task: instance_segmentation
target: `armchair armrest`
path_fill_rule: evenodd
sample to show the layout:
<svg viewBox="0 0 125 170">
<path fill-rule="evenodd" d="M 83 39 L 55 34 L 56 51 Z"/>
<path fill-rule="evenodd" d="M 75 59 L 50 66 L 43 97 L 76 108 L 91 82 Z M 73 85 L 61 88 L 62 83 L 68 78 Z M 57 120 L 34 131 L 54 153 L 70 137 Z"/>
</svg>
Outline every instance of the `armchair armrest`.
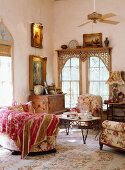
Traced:
<svg viewBox="0 0 125 170">
<path fill-rule="evenodd" d="M 115 131 L 125 131 L 125 123 L 121 122 L 118 122 L 106 120 L 102 123 L 102 127 L 106 129 L 109 129 Z"/>
</svg>

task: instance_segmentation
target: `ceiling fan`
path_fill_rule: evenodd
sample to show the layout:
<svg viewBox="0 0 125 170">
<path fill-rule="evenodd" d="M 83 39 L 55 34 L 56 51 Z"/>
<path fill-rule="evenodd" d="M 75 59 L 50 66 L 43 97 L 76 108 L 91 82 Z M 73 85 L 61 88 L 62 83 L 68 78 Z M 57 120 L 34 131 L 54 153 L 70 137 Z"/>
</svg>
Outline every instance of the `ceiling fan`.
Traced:
<svg viewBox="0 0 125 170">
<path fill-rule="evenodd" d="M 101 14 L 96 12 L 95 9 L 95 0 L 94 1 L 94 12 L 92 12 L 92 13 L 87 15 L 87 19 L 89 20 L 84 23 L 80 25 L 79 24 L 79 28 L 81 26 L 83 26 L 91 22 L 95 23 L 99 22 L 104 23 L 111 24 L 115 25 L 119 23 L 118 21 L 108 20 L 106 19 L 114 16 L 116 16 L 116 14 L 112 13 L 108 13 L 104 15 Z"/>
</svg>

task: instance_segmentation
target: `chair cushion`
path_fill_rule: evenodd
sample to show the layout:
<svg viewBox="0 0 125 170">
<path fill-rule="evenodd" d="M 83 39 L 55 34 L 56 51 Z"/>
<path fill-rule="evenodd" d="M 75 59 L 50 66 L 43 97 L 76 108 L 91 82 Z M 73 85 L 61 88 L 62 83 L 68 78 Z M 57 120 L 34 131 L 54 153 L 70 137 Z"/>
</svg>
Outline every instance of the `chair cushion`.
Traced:
<svg viewBox="0 0 125 170">
<path fill-rule="evenodd" d="M 78 98 L 78 102 L 77 107 L 80 111 L 81 112 L 85 113 L 83 112 L 87 111 L 92 112 L 92 115 L 95 116 L 101 116 L 102 106 L 102 100 L 101 96 L 94 95 L 88 94 L 84 94 L 86 95 L 80 95 Z"/>
</svg>

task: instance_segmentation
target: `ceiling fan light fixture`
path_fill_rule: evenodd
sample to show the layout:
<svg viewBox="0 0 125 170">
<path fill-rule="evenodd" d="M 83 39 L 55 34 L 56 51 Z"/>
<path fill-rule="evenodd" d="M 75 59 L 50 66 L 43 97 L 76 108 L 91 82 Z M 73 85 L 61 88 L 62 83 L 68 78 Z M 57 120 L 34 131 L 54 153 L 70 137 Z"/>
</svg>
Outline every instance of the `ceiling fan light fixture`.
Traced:
<svg viewBox="0 0 125 170">
<path fill-rule="evenodd" d="M 102 18 L 102 14 L 95 12 L 94 12 L 90 14 L 89 13 L 88 18 L 89 20 L 93 20 L 94 23 L 96 23 L 96 19 L 97 20 Z"/>
<path fill-rule="evenodd" d="M 111 12 L 109 13 L 107 13 L 103 15 L 99 13 L 95 12 L 96 11 L 95 8 L 95 0 L 94 1 L 94 12 L 92 12 L 92 13 L 87 15 L 87 17 L 88 21 L 84 22 L 83 24 L 79 25 L 80 26 L 78 27 L 83 26 L 91 22 L 94 23 L 100 22 L 101 23 L 111 24 L 115 25 L 119 23 L 118 21 L 107 20 L 107 19 L 112 17 L 117 15 Z"/>
</svg>

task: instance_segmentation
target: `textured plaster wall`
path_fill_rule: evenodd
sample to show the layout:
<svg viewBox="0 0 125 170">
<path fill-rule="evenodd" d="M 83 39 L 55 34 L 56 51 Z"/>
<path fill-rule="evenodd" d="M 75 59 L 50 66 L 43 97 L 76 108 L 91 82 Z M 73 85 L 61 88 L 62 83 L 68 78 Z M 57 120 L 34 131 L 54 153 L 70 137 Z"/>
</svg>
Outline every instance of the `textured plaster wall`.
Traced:
<svg viewBox="0 0 125 170">
<path fill-rule="evenodd" d="M 124 12 L 125 0 L 96 0 L 96 10 L 103 14 L 110 12 L 116 13 L 118 16 L 113 19 L 119 19 L 120 23 L 116 26 L 107 24 L 102 24 L 98 23 L 93 25 L 89 24 L 83 27 L 77 27 L 84 21 L 87 14 L 93 12 L 93 0 L 64 0 L 55 2 L 51 0 L 0 0 L 0 15 L 3 19 L 4 24 L 5 24 L 12 35 L 14 42 L 14 49 L 13 53 L 14 59 L 14 93 L 15 99 L 19 102 L 23 102 L 27 100 L 29 93 L 29 55 L 32 54 L 36 55 L 40 55 L 47 58 L 47 82 L 50 83 L 53 81 L 57 82 L 57 54 L 55 50 L 59 49 L 62 44 L 67 44 L 74 39 L 78 41 L 81 46 L 83 42 L 82 37 L 84 33 L 101 32 L 103 33 L 103 41 L 106 36 L 109 37 L 110 44 L 113 48 L 112 55 L 112 70 L 125 70 L 124 64 L 125 46 L 125 21 Z M 31 47 L 30 36 L 30 22 L 41 22 L 43 25 L 43 35 L 44 33 L 43 42 L 43 49 L 36 49 Z M 83 67 L 83 71 L 85 70 Z"/>
<path fill-rule="evenodd" d="M 94 24 L 92 25 L 91 23 L 87 25 L 81 27 L 77 27 L 82 23 L 87 20 L 86 19 L 87 14 L 92 13 L 93 11 L 93 0 L 66 0 L 62 1 L 59 1 L 55 3 L 54 10 L 54 26 L 55 24 L 54 31 L 54 49 L 60 49 L 61 44 L 67 44 L 72 40 L 77 40 L 81 46 L 83 43 L 83 34 L 101 32 L 103 35 L 103 42 L 105 38 L 105 37 L 109 37 L 110 42 L 110 46 L 113 48 L 112 53 L 112 70 L 125 70 L 124 62 L 125 58 L 125 17 L 124 13 L 125 1 L 123 0 L 96 0 L 96 11 L 102 14 L 108 13 L 111 12 L 116 14 L 119 16 L 110 18 L 110 19 L 119 20 L 120 24 L 116 25 L 104 24 L 100 23 Z M 56 53 L 54 53 L 55 57 L 55 64 L 57 59 L 57 57 Z M 55 72 L 55 78 L 57 78 L 57 73 L 56 69 Z M 56 67 L 57 67 L 56 63 L 55 66 Z"/>
<path fill-rule="evenodd" d="M 14 59 L 14 95 L 15 99 L 19 102 L 23 102 L 27 100 L 29 93 L 29 55 L 32 54 L 36 55 L 40 55 L 44 57 L 47 57 L 47 79 L 50 84 L 53 80 L 53 69 L 52 65 L 53 59 L 52 52 L 53 54 L 52 41 L 52 15 L 53 17 L 52 9 L 52 5 L 53 5 L 51 0 L 0 0 L 0 15 L 3 19 L 4 24 L 5 24 L 12 35 L 12 36 L 14 40 L 14 49 L 13 53 Z M 30 33 L 30 23 L 32 23 L 33 22 L 41 22 L 43 25 L 43 49 L 36 49 L 32 47 L 31 48 Z"/>
</svg>

